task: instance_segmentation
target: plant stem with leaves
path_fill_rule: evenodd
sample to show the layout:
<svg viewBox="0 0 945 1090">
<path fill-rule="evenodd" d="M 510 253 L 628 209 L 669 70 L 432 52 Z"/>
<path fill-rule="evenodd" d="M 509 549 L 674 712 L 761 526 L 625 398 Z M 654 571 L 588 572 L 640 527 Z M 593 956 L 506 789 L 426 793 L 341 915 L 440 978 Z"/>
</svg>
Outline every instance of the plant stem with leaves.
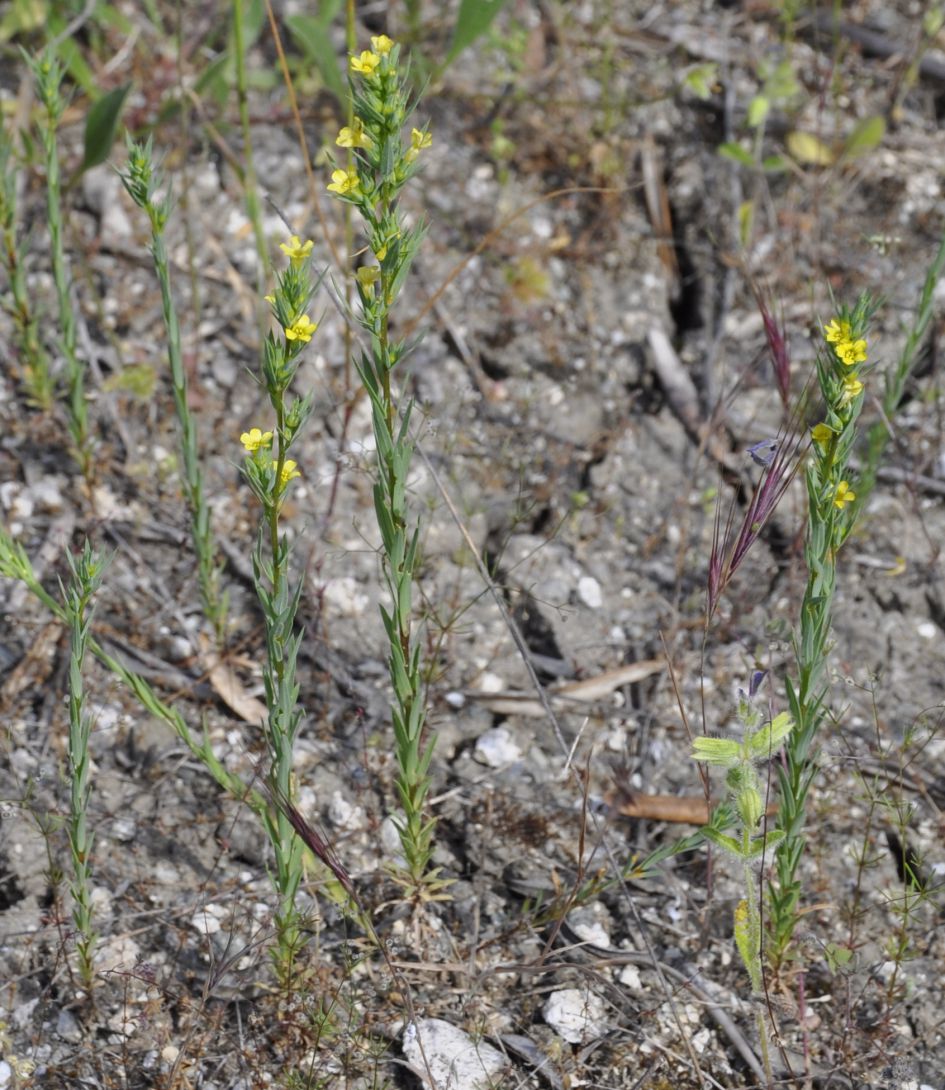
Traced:
<svg viewBox="0 0 945 1090">
<path fill-rule="evenodd" d="M 816 736 L 827 715 L 826 667 L 838 553 L 854 527 L 856 492 L 847 479 L 850 453 L 855 440 L 865 389 L 859 369 L 867 359 L 866 331 L 876 304 L 864 294 L 852 311 L 842 307 L 837 317 L 825 327 L 825 348 L 817 355 L 817 378 L 826 407 L 825 419 L 812 430 L 813 443 L 805 472 L 809 506 L 805 553 L 808 576 L 800 614 L 799 630 L 795 640 L 796 681 L 787 680 L 788 703 L 796 726 L 787 741 L 783 763 L 778 766 L 780 797 L 778 825 L 784 834 L 775 851 L 775 881 L 769 883 L 769 960 L 776 969 L 785 962 L 797 922 L 801 887 L 797 872 L 805 849 L 805 803 L 817 771 Z"/>
<path fill-rule="evenodd" d="M 271 432 L 254 428 L 240 436 L 246 454 L 242 474 L 262 506 L 260 532 L 253 554 L 254 579 L 265 620 L 267 657 L 263 672 L 267 706 L 266 739 L 270 765 L 270 785 L 273 796 L 289 806 L 295 796 L 292 776 L 294 748 L 302 716 L 295 668 L 303 633 L 294 630 L 303 581 L 300 576 L 293 586 L 290 571 L 291 548 L 288 536 L 280 530 L 280 516 L 291 481 L 301 475 L 288 453 L 312 409 L 312 397 L 289 397 L 289 389 L 297 371 L 301 351 L 318 327 L 306 314 L 315 290 L 308 267 L 312 241 L 301 243 L 295 235 L 282 248 L 290 261 L 269 301 L 280 333 L 268 333 L 264 346 L 262 383 L 268 394 L 276 422 Z M 276 915 L 277 942 L 274 959 L 280 982 L 287 988 L 291 981 L 295 959 L 303 943 L 300 918 L 295 902 L 302 874 L 302 845 L 282 807 L 273 815 L 267 811 L 264 821 L 277 860 L 274 881 L 280 903 Z"/>
<path fill-rule="evenodd" d="M 357 370 L 371 403 L 378 471 L 374 489 L 374 505 L 383 548 L 383 572 L 391 603 L 380 608 L 389 646 L 388 662 L 393 692 L 392 717 L 398 769 L 396 783 L 402 814 L 397 821 L 404 861 L 397 874 L 418 896 L 435 897 L 444 884 L 430 868 L 436 820 L 428 816 L 426 802 L 435 737 L 425 730 L 425 696 L 419 643 L 413 630 L 412 595 L 418 560 L 419 522 L 408 510 L 407 483 L 414 446 L 410 433 L 411 402 L 399 406 L 392 377 L 412 347 L 390 336 L 390 314 L 424 234 L 424 226 L 406 227 L 399 206 L 400 192 L 414 174 L 420 153 L 433 142 L 428 132 L 413 128 L 407 143 L 402 134 L 409 117 L 407 84 L 399 69 L 399 47 L 384 35 L 371 38 L 371 49 L 350 56 L 353 110 L 350 123 L 340 131 L 335 144 L 353 151 L 353 166 L 333 170 L 329 191 L 359 210 L 373 261 L 356 270 L 356 284 L 360 302 L 359 323 L 369 337 L 371 351 L 361 354 Z"/>
<path fill-rule="evenodd" d="M 794 729 L 794 723 L 788 714 L 782 713 L 765 725 L 761 725 L 761 715 L 752 703 L 755 692 L 741 693 L 737 714 L 744 730 L 744 740 L 700 736 L 693 741 L 693 759 L 725 770 L 727 791 L 734 815 L 734 836 L 710 826 L 702 830 L 707 840 L 739 859 L 743 868 L 744 895 L 735 909 L 734 933 L 737 947 L 748 972 L 756 1004 L 763 994 L 762 939 L 761 917 L 754 863 L 768 847 L 778 842 L 783 834 L 780 829 L 764 830 L 761 826 L 765 812 L 759 779 L 754 765 L 772 758 Z M 755 1011 L 763 1064 L 769 1086 L 774 1084 L 767 1030 L 763 1010 L 759 1004 Z"/>
<path fill-rule="evenodd" d="M 93 467 L 91 440 L 85 392 L 85 365 L 77 355 L 77 326 L 71 288 L 71 279 L 66 265 L 61 196 L 61 179 L 57 143 L 58 127 L 67 104 L 60 91 L 65 70 L 52 52 L 48 50 L 36 59 L 27 59 L 34 76 L 38 96 L 45 110 L 41 129 L 46 171 L 47 218 L 49 229 L 53 276 L 56 287 L 60 342 L 66 366 L 67 397 L 66 402 L 69 430 L 83 475 L 89 480 Z"/>
<path fill-rule="evenodd" d="M 87 827 L 88 806 L 91 792 L 89 747 L 91 720 L 86 705 L 83 681 L 83 669 L 90 642 L 91 604 L 92 597 L 101 584 L 105 563 L 87 543 L 79 556 L 68 555 L 71 578 L 63 591 L 65 611 L 70 627 L 69 717 L 70 721 L 68 760 L 71 791 L 68 835 L 73 865 L 72 899 L 80 977 L 86 989 L 91 987 L 93 974 L 93 951 L 96 939 L 92 924 L 91 881 L 91 856 L 94 836 Z"/>
<path fill-rule="evenodd" d="M 156 195 L 164 180 L 154 165 L 151 139 L 145 145 L 128 142 L 128 165 L 120 177 L 133 201 L 148 215 L 151 228 L 151 253 L 160 287 L 175 407 L 179 425 L 184 490 L 191 517 L 191 535 L 198 562 L 198 580 L 204 613 L 213 628 L 218 644 L 223 644 L 226 629 L 227 597 L 220 587 L 221 567 L 216 560 L 199 452 L 196 422 L 188 401 L 188 384 L 182 356 L 179 320 L 171 289 L 169 265 L 164 238 L 165 229 L 172 209 L 172 199 L 169 191 L 159 200 Z"/>
</svg>

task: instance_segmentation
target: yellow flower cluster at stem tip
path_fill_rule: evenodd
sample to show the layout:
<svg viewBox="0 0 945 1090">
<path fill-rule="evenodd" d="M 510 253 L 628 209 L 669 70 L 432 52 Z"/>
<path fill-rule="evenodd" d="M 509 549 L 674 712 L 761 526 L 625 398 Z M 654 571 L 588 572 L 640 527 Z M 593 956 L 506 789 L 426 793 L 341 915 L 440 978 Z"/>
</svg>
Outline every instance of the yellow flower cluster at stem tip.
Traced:
<svg viewBox="0 0 945 1090">
<path fill-rule="evenodd" d="M 836 492 L 833 501 L 835 506 L 842 511 L 846 505 L 853 502 L 856 498 L 856 494 L 850 487 L 846 480 L 841 480 L 837 486 Z"/>
<path fill-rule="evenodd" d="M 824 327 L 824 335 L 826 340 L 834 346 L 834 351 L 843 364 L 847 366 L 852 366 L 867 361 L 867 343 L 865 339 L 854 338 L 850 324 L 847 320 L 834 319 Z"/>
<path fill-rule="evenodd" d="M 363 75 L 371 75 L 380 63 L 381 57 L 376 53 L 366 50 L 358 56 L 353 54 L 350 59 L 350 66 L 352 70 Z"/>
<path fill-rule="evenodd" d="M 420 151 L 432 145 L 432 134 L 413 128 L 411 134 L 411 144 L 405 154 L 405 158 L 407 162 L 413 162 L 418 156 Z"/>
<path fill-rule="evenodd" d="M 340 195 L 351 195 L 359 192 L 359 180 L 356 170 L 335 169 L 332 173 L 332 182 L 326 187 L 329 191 L 337 193 Z"/>
<path fill-rule="evenodd" d="M 832 439 L 835 433 L 827 424 L 822 422 L 814 427 L 811 434 L 813 441 L 822 446 L 826 446 Z"/>
<path fill-rule="evenodd" d="M 279 486 L 280 490 L 285 488 L 290 480 L 300 477 L 301 475 L 297 468 L 297 463 L 293 460 L 289 459 L 284 462 L 280 477 Z"/>
<path fill-rule="evenodd" d="M 240 440 L 247 452 L 254 453 L 261 449 L 268 449 L 271 444 L 273 437 L 273 431 L 262 432 L 259 428 L 253 427 L 250 431 L 241 434 Z"/>
<path fill-rule="evenodd" d="M 303 244 L 297 235 L 292 235 L 287 243 L 281 243 L 280 248 L 283 252 L 290 260 L 294 266 L 301 265 L 311 252 L 313 248 L 313 240 L 306 240 Z"/>
<path fill-rule="evenodd" d="M 364 129 L 362 121 L 358 118 L 354 118 L 350 127 L 346 126 L 341 129 L 336 139 L 336 145 L 346 148 L 369 148 L 373 142 Z"/>
<path fill-rule="evenodd" d="M 371 45 L 373 52 L 381 56 L 388 55 L 395 43 L 386 35 L 371 36 Z"/>
<path fill-rule="evenodd" d="M 285 336 L 288 341 L 299 341 L 305 343 L 309 342 L 318 328 L 318 324 L 311 321 L 307 315 L 303 315 L 298 318 L 289 326 L 285 327 Z"/>
</svg>

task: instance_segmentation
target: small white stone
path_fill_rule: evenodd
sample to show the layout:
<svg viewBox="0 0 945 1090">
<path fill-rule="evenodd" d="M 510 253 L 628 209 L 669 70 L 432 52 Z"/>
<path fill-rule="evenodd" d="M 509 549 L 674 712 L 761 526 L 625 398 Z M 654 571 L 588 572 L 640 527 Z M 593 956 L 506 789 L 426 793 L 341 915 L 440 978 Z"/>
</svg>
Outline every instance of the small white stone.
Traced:
<svg viewBox="0 0 945 1090">
<path fill-rule="evenodd" d="M 8 1062 L 0 1060 L 0 1090 L 7 1090 L 12 1084 L 13 1070 Z"/>
<path fill-rule="evenodd" d="M 339 789 L 333 793 L 328 809 L 328 818 L 336 828 L 349 830 L 353 830 L 363 826 L 365 816 L 363 808 L 352 803 Z"/>
<path fill-rule="evenodd" d="M 620 984 L 634 991 L 640 991 L 642 988 L 642 983 L 638 967 L 632 964 L 627 964 L 620 973 L 618 979 Z"/>
<path fill-rule="evenodd" d="M 564 989 L 552 993 L 545 1002 L 542 1013 L 546 1023 L 567 1042 L 574 1044 L 583 1044 L 602 1036 L 608 1029 L 605 1004 L 597 995 L 585 989 Z"/>
<path fill-rule="evenodd" d="M 507 1057 L 487 1043 L 475 1041 L 459 1028 L 443 1020 L 430 1018 L 409 1024 L 404 1031 L 403 1050 L 407 1062 L 426 1087 L 436 1086 L 439 1090 L 486 1090 L 496 1084 L 496 1078 L 508 1065 Z"/>
<path fill-rule="evenodd" d="M 504 727 L 498 727 L 485 732 L 477 739 L 473 757 L 481 763 L 494 768 L 504 767 L 517 761 L 521 756 L 521 750 L 512 737 L 510 731 Z"/>
<path fill-rule="evenodd" d="M 935 639 L 938 633 L 937 625 L 930 621 L 926 621 L 917 625 L 917 632 L 920 637 L 929 640 Z"/>
<path fill-rule="evenodd" d="M 173 1064 L 179 1055 L 180 1050 L 174 1045 L 168 1044 L 161 1050 L 161 1059 L 167 1064 Z"/>
<path fill-rule="evenodd" d="M 577 587 L 577 592 L 580 599 L 589 609 L 599 609 L 603 603 L 603 597 L 602 590 L 598 581 L 593 576 L 584 576 L 579 579 Z"/>
<path fill-rule="evenodd" d="M 221 921 L 225 914 L 225 910 L 222 906 L 211 903 L 194 913 L 191 919 L 192 926 L 203 935 L 210 935 L 217 934 L 221 929 Z"/>
<path fill-rule="evenodd" d="M 611 943 L 610 934 L 599 921 L 586 920 L 582 921 L 573 919 L 569 921 L 573 932 L 583 941 L 600 948 L 608 948 Z"/>
<path fill-rule="evenodd" d="M 479 679 L 478 687 L 481 692 L 486 693 L 495 693 L 503 691 L 505 684 L 502 678 L 495 674 L 490 672 L 484 672 Z"/>
<path fill-rule="evenodd" d="M 446 694 L 444 698 L 447 704 L 451 707 L 458 710 L 464 707 L 466 702 L 466 697 L 462 692 L 456 691 L 451 691 Z"/>
</svg>

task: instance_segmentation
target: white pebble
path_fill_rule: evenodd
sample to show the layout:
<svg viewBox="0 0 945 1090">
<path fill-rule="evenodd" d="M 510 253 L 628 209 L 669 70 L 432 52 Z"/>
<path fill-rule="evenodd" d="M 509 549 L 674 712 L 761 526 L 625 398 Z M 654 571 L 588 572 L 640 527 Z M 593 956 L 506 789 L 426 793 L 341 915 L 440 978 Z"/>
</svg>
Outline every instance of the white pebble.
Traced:
<svg viewBox="0 0 945 1090">
<path fill-rule="evenodd" d="M 485 732 L 477 739 L 473 757 L 481 763 L 494 768 L 499 768 L 513 763 L 521 757 L 521 750 L 512 737 L 510 731 L 504 727 L 498 727 Z"/>
<path fill-rule="evenodd" d="M 440 1090 L 486 1090 L 496 1084 L 496 1078 L 508 1065 L 507 1057 L 486 1042 L 474 1042 L 464 1031 L 443 1020 L 430 1018 L 409 1024 L 404 1033 L 403 1050 L 406 1061 L 427 1087 L 435 1086 Z"/>
<path fill-rule="evenodd" d="M 608 1025 L 605 1019 L 606 1009 L 604 1002 L 591 991 L 580 989 L 564 989 L 552 993 L 545 1002 L 542 1013 L 545 1021 L 564 1040 L 573 1044 L 583 1044 L 600 1037 L 607 1031 Z"/>
<path fill-rule="evenodd" d="M 938 633 L 938 628 L 932 621 L 926 621 L 917 625 L 917 632 L 920 637 L 928 640 L 935 639 Z"/>
<path fill-rule="evenodd" d="M 599 583 L 594 577 L 588 576 L 584 576 L 579 579 L 577 587 L 578 596 L 583 603 L 590 609 L 599 609 L 603 603 L 603 594 Z"/>
</svg>

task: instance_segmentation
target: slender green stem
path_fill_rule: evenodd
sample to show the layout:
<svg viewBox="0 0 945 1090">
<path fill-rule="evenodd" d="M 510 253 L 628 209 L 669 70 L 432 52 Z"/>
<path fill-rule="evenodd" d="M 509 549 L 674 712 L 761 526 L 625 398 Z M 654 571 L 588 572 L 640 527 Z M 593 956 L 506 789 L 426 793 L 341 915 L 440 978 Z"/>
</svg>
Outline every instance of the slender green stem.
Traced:
<svg viewBox="0 0 945 1090">
<path fill-rule="evenodd" d="M 56 289 L 60 342 L 66 366 L 67 398 L 66 403 L 69 428 L 80 467 L 87 480 L 91 478 L 93 464 L 85 390 L 85 365 L 77 355 L 77 322 L 72 298 L 71 281 L 66 263 L 62 212 L 61 179 L 57 142 L 58 126 L 67 105 L 60 92 L 64 71 L 61 65 L 50 51 L 31 63 L 39 97 L 45 109 L 42 133 L 46 173 L 47 219 L 49 230 L 53 276 Z"/>
<path fill-rule="evenodd" d="M 220 586 L 221 568 L 216 559 L 208 504 L 206 499 L 195 418 L 189 404 L 187 376 L 183 361 L 179 320 L 172 292 L 170 271 L 164 236 L 172 205 L 169 193 L 160 202 L 155 197 L 162 180 L 154 166 L 151 141 L 144 145 L 128 143 L 128 168 L 122 175 L 122 181 L 135 203 L 147 213 L 151 226 L 151 252 L 161 293 L 173 394 L 180 433 L 183 486 L 191 517 L 191 535 L 198 562 L 198 579 L 204 612 L 213 629 L 218 645 L 223 645 L 226 629 L 227 599 Z"/>
</svg>

